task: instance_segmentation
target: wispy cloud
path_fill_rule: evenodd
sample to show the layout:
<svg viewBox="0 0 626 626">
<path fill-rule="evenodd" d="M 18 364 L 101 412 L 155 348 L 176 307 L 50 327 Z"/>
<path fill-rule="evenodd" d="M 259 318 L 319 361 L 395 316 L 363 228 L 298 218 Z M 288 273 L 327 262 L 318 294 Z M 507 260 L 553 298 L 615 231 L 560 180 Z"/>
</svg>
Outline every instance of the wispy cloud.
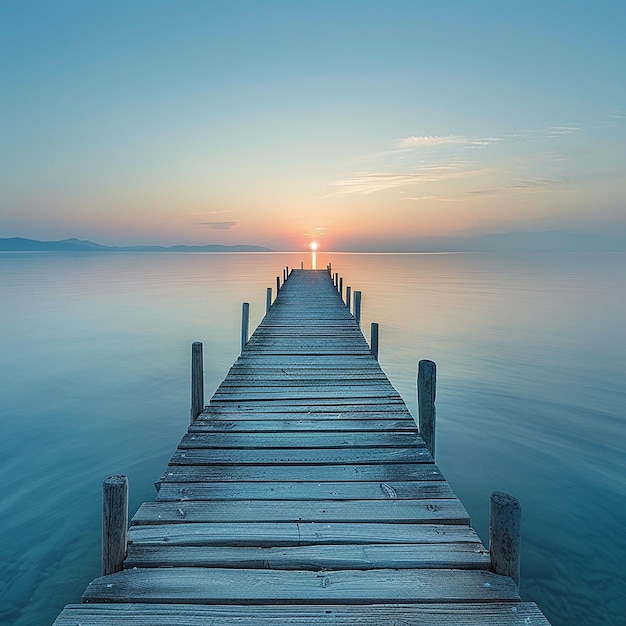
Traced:
<svg viewBox="0 0 626 626">
<path fill-rule="evenodd" d="M 304 236 L 309 237 L 321 237 L 325 235 L 328 228 L 324 227 L 316 227 L 312 229 L 312 232 L 308 232 L 304 233 Z"/>
<path fill-rule="evenodd" d="M 358 172 L 330 183 L 338 190 L 325 197 L 347 196 L 353 194 L 370 194 L 382 191 L 431 183 L 438 183 L 461 178 L 484 177 L 483 189 L 472 190 L 476 183 L 465 185 L 465 192 L 456 188 L 426 187 L 423 195 L 407 192 L 406 200 L 456 201 L 469 195 L 491 195 L 507 193 L 520 193 L 564 187 L 565 181 L 537 177 L 533 175 L 560 166 L 568 159 L 569 150 L 559 151 L 559 139 L 584 131 L 579 124 L 564 123 L 535 129 L 519 129 L 486 136 L 463 134 L 435 135 L 412 135 L 394 140 L 386 151 L 368 155 L 364 159 L 371 167 L 360 167 Z M 543 142 L 543 150 L 529 153 L 529 144 L 535 145 Z M 494 185 L 494 179 L 502 182 Z M 452 192 L 449 200 L 446 195 Z"/>
<path fill-rule="evenodd" d="M 444 136 L 412 136 L 396 140 L 395 144 L 398 149 L 408 149 L 439 146 L 449 146 L 453 145 L 462 146 L 483 146 L 492 144 L 502 140 L 500 138 L 490 137 L 481 138 L 459 135 L 448 135 Z"/>
<path fill-rule="evenodd" d="M 484 170 L 468 169 L 469 163 L 465 162 L 448 163 L 422 166 L 408 172 L 402 173 L 380 172 L 362 172 L 350 177 L 336 181 L 332 184 L 342 189 L 331 195 L 369 194 L 379 191 L 400 187 L 425 183 L 439 182 L 445 180 L 474 176 L 484 172 Z"/>
<path fill-rule="evenodd" d="M 534 179 L 515 179 L 508 185 L 502 185 L 501 187 L 480 189 L 473 190 L 466 192 L 466 196 L 489 196 L 514 193 L 529 193 L 552 189 L 556 189 L 562 187 L 562 181 L 548 178 L 536 178 Z"/>
<path fill-rule="evenodd" d="M 430 201 L 441 202 L 458 202 L 463 201 L 463 198 L 450 196 L 446 197 L 442 196 L 430 195 L 426 195 L 422 196 L 406 196 L 402 198 L 402 200 L 409 201 L 425 201 L 432 202 Z"/>
<path fill-rule="evenodd" d="M 232 230 L 236 228 L 239 224 L 239 222 L 225 221 L 209 221 L 205 222 L 198 222 L 198 225 L 207 227 L 214 230 Z"/>
<path fill-rule="evenodd" d="M 219 210 L 211 210 L 207 211 L 207 210 L 189 213 L 189 215 L 194 217 L 203 216 L 221 215 L 230 213 L 232 211 L 229 209 L 223 209 Z"/>
<path fill-rule="evenodd" d="M 449 135 L 447 136 L 412 136 L 396 140 L 395 145 L 400 148 L 410 148 L 427 147 L 445 145 L 456 145 L 468 143 L 469 139 L 468 137 L 453 135 Z"/>
<path fill-rule="evenodd" d="M 572 126 L 554 126 L 547 129 L 547 135 L 551 137 L 558 137 L 563 135 L 567 135 L 579 132 L 582 130 L 580 127 Z"/>
</svg>

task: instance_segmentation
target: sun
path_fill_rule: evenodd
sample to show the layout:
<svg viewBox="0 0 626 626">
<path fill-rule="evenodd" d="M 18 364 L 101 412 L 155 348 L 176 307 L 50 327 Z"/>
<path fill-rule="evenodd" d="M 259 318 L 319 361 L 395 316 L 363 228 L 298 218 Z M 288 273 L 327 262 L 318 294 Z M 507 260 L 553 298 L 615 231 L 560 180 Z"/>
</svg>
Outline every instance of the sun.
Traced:
<svg viewBox="0 0 626 626">
<path fill-rule="evenodd" d="M 310 247 L 312 251 L 316 251 L 318 248 L 318 244 L 316 242 L 312 242 L 310 245 Z"/>
</svg>

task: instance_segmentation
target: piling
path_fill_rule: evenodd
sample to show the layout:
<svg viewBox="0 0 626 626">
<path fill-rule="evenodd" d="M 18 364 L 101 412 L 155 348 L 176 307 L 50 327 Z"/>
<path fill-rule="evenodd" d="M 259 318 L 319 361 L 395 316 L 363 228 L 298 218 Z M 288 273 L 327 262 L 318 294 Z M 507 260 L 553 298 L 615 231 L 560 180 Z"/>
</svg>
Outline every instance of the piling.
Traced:
<svg viewBox="0 0 626 626">
<path fill-rule="evenodd" d="M 268 286 L 266 293 L 266 314 L 269 313 L 271 307 L 272 301 L 272 288 Z"/>
<path fill-rule="evenodd" d="M 418 366 L 417 392 L 418 400 L 419 431 L 431 455 L 435 458 L 435 433 L 436 411 L 435 407 L 436 387 L 436 365 L 433 361 L 425 360 L 420 360 Z"/>
<path fill-rule="evenodd" d="M 371 352 L 375 359 L 378 360 L 379 344 L 379 324 L 372 321 L 371 326 L 370 342 Z"/>
<path fill-rule="evenodd" d="M 249 331 L 249 303 L 245 302 L 242 305 L 242 315 L 241 338 L 241 351 L 243 351 L 248 341 Z"/>
<path fill-rule="evenodd" d="M 491 494 L 490 501 L 489 532 L 489 547 L 491 567 L 491 571 L 497 574 L 511 577 L 519 587 L 520 580 L 520 557 L 521 535 L 521 507 L 519 501 L 514 497 L 505 493 L 496 491 Z"/>
<path fill-rule="evenodd" d="M 123 562 L 126 557 L 127 549 L 128 505 L 128 481 L 127 476 L 109 476 L 103 483 L 102 546 L 102 567 L 103 575 L 112 574 L 123 570 Z"/>
<path fill-rule="evenodd" d="M 203 344 L 200 342 L 193 342 L 192 347 L 191 374 L 191 399 L 190 422 L 192 424 L 202 411 L 204 406 L 203 360 Z"/>
<path fill-rule="evenodd" d="M 353 314 L 355 319 L 358 326 L 360 326 L 361 316 L 361 291 L 354 291 L 354 309 Z"/>
</svg>

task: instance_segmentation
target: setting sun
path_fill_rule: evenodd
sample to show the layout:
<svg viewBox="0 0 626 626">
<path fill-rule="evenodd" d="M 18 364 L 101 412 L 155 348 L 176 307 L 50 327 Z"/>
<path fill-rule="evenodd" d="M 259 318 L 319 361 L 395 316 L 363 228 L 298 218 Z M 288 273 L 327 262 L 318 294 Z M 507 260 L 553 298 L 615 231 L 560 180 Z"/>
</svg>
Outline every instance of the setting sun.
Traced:
<svg viewBox="0 0 626 626">
<path fill-rule="evenodd" d="M 316 242 L 312 242 L 310 245 L 310 247 L 312 251 L 316 251 L 318 248 L 318 244 Z"/>
</svg>

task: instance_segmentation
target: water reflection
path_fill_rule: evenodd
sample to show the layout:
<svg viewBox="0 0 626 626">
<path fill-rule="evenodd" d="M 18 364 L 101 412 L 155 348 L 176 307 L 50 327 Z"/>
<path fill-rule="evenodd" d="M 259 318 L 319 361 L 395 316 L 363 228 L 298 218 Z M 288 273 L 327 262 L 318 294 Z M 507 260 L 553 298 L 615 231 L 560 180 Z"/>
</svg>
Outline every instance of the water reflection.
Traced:
<svg viewBox="0 0 626 626">
<path fill-rule="evenodd" d="M 522 595 L 537 601 L 554 624 L 619 624 L 626 609 L 624 597 L 625 456 L 626 344 L 626 257 L 622 255 L 354 255 L 312 251 L 312 267 L 330 262 L 354 289 L 363 291 L 362 328 L 369 328 L 372 321 L 381 323 L 380 363 L 415 414 L 415 366 L 422 357 L 438 362 L 438 462 L 485 540 L 489 492 L 497 488 L 519 497 L 523 507 Z M 152 484 L 161 474 L 188 422 L 189 345 L 201 339 L 212 357 L 205 360 L 206 393 L 209 398 L 238 354 L 240 306 L 250 300 L 252 329 L 264 315 L 266 290 L 280 266 L 300 267 L 303 254 L 53 254 L 26 255 L 0 254 L 0 374 L 4 383 L 0 401 L 0 468 L 6 485 L 0 502 L 1 565 L 5 573 L 0 623 L 50 623 L 64 604 L 78 600 L 86 584 L 99 573 L 100 482 L 108 474 L 128 473 L 131 484 L 131 510 L 155 496 Z"/>
</svg>

